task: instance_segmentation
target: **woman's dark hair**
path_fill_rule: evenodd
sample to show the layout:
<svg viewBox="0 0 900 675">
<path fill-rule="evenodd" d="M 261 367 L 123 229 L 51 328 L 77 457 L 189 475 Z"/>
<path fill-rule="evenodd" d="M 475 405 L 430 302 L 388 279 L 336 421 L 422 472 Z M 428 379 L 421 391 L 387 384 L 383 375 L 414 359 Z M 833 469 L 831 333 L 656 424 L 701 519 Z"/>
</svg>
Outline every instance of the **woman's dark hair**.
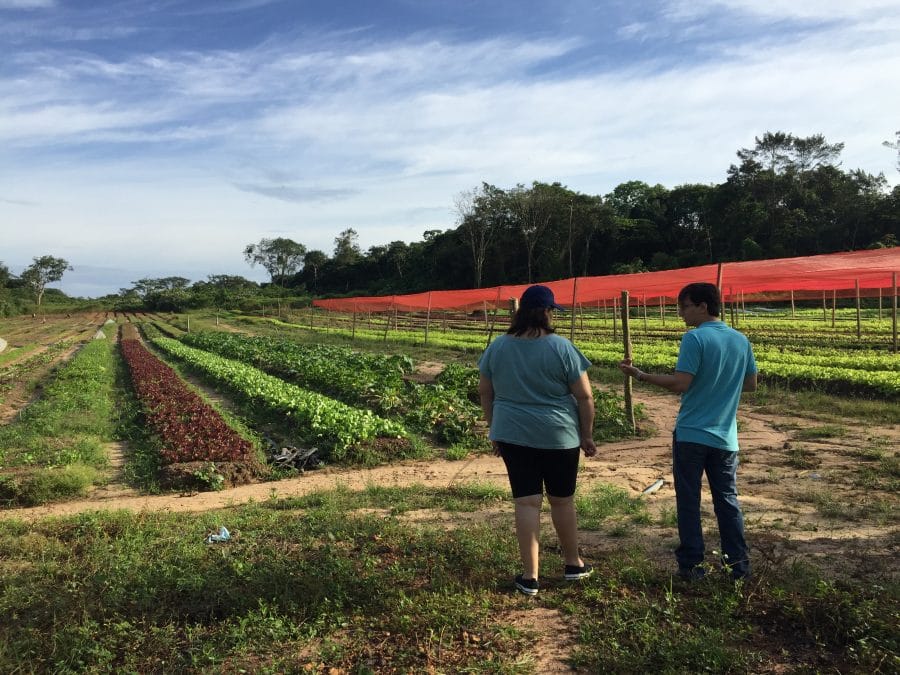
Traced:
<svg viewBox="0 0 900 675">
<path fill-rule="evenodd" d="M 549 314 L 545 308 L 526 308 L 524 309 L 520 307 L 513 316 L 511 325 L 506 334 L 520 336 L 528 334 L 540 333 L 542 330 L 552 334 L 555 330 L 550 326 L 549 319 Z"/>
<path fill-rule="evenodd" d="M 714 284 L 698 282 L 686 286 L 678 293 L 678 301 L 681 305 L 687 297 L 695 305 L 702 303 L 706 303 L 708 315 L 719 317 L 720 313 L 720 295 L 718 289 Z"/>
</svg>

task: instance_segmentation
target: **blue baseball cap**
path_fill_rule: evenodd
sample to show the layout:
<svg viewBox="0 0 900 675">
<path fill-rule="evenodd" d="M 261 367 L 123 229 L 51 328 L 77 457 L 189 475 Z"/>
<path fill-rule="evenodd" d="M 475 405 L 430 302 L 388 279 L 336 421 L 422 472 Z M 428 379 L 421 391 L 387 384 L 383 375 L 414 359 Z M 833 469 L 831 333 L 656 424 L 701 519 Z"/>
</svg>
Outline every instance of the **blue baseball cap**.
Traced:
<svg viewBox="0 0 900 675">
<path fill-rule="evenodd" d="M 543 309 L 550 308 L 560 310 L 565 309 L 557 304 L 553 292 L 549 287 L 541 285 L 533 285 L 526 289 L 523 293 L 520 300 L 520 308 L 525 309 Z"/>
</svg>

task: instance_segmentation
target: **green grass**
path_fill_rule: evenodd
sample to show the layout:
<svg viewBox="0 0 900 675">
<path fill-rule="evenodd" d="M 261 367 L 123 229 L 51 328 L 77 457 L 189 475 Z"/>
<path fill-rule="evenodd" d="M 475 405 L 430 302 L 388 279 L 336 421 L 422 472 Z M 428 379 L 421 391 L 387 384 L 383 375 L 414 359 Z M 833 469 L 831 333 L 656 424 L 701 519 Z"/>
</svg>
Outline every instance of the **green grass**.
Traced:
<svg viewBox="0 0 900 675">
<path fill-rule="evenodd" d="M 598 530 L 604 522 L 610 519 L 630 518 L 634 522 L 647 524 L 646 509 L 646 503 L 640 498 L 631 497 L 626 490 L 612 485 L 600 483 L 583 492 L 579 490 L 576 494 L 576 507 L 578 515 L 579 528 L 587 530 Z M 619 529 L 619 535 L 624 533 Z M 613 526 L 618 527 L 620 522 Z"/>
<path fill-rule="evenodd" d="M 555 643 L 557 628 L 548 629 L 533 609 L 559 611 L 576 639 L 571 662 L 587 672 L 760 672 L 783 662 L 808 664 L 812 672 L 888 672 L 898 661 L 897 586 L 874 573 L 864 586 L 829 580 L 810 565 L 766 569 L 746 585 L 733 585 L 715 575 L 694 586 L 671 580 L 668 567 L 639 546 L 623 545 L 596 559 L 597 574 L 578 584 L 563 583 L 551 533 L 544 540 L 541 594 L 532 601 L 513 594 L 510 579 L 520 565 L 510 516 L 502 528 L 487 520 L 440 527 L 404 520 L 403 512 L 414 509 L 492 509 L 508 495 L 492 486 L 475 484 L 446 489 L 377 487 L 355 492 L 343 489 L 200 514 L 103 512 L 33 522 L 0 520 L 0 672 L 327 672 L 332 667 L 354 672 L 536 673 L 532 652 L 536 638 Z M 225 524 L 233 536 L 227 544 L 205 545 L 204 535 Z M 635 509 L 632 504 L 614 496 L 614 514 Z M 390 509 L 388 515 L 359 509 Z"/>
<path fill-rule="evenodd" d="M 827 394 L 819 391 L 792 391 L 774 384 L 761 384 L 756 392 L 743 395 L 743 402 L 759 407 L 761 411 L 784 416 L 792 416 L 838 424 L 850 419 L 881 424 L 893 424 L 900 416 L 900 402 L 856 397 L 844 397 Z"/>
<path fill-rule="evenodd" d="M 44 389 L 41 398 L 21 412 L 14 422 L 0 428 L 0 465 L 4 469 L 0 483 L 0 500 L 14 504 L 36 504 L 67 496 L 83 494 L 92 483 L 100 479 L 99 469 L 107 467 L 108 459 L 104 444 L 112 439 L 114 430 L 114 406 L 112 394 L 115 377 L 115 366 L 110 340 L 93 340 L 85 345 L 69 362 L 61 366 Z"/>
<path fill-rule="evenodd" d="M 816 452 L 805 448 L 801 446 L 793 446 L 787 450 L 786 457 L 786 464 L 794 468 L 803 470 L 815 468 L 821 465 L 821 460 Z"/>
<path fill-rule="evenodd" d="M 831 424 L 795 430 L 794 434 L 794 438 L 800 440 L 811 440 L 829 438 L 837 438 L 845 436 L 847 432 L 846 428 L 840 425 Z"/>
</svg>

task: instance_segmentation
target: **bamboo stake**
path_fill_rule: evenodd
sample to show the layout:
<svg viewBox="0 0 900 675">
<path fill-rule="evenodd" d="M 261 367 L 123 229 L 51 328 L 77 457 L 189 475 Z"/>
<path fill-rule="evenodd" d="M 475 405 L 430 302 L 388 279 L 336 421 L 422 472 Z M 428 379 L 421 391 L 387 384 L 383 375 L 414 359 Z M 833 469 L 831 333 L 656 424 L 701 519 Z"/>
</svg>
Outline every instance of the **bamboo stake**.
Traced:
<svg viewBox="0 0 900 675">
<path fill-rule="evenodd" d="M 893 350 L 896 354 L 898 351 L 898 330 L 897 313 L 898 305 L 897 282 L 897 273 L 893 271 L 892 276 L 892 328 Z"/>
<path fill-rule="evenodd" d="M 735 304 L 734 299 L 733 288 L 729 287 L 729 291 L 731 326 L 736 328 L 737 326 L 735 312 Z"/>
<path fill-rule="evenodd" d="M 624 358 L 628 360 L 632 359 L 632 347 L 630 339 L 629 312 L 629 293 L 626 289 L 621 292 L 622 304 L 622 310 L 621 314 L 624 354 Z M 633 433 L 636 433 L 633 402 L 632 377 L 624 376 L 624 395 L 625 411 L 626 417 L 630 424 Z"/>
<path fill-rule="evenodd" d="M 617 304 L 617 299 L 613 296 L 613 304 L 612 302 L 613 308 L 612 318 L 613 328 L 613 339 L 616 340 L 618 335 L 617 324 L 617 311 L 618 313 Z"/>
<path fill-rule="evenodd" d="M 879 285 L 878 292 L 878 317 L 879 321 L 882 320 L 882 290 Z"/>
<path fill-rule="evenodd" d="M 574 277 L 573 281 L 572 302 L 572 314 L 570 324 L 570 341 L 574 342 L 575 327 L 576 315 L 576 306 L 577 290 L 578 278 Z"/>
<path fill-rule="evenodd" d="M 791 314 L 791 318 L 794 319 L 795 317 L 795 304 L 794 291 L 792 288 L 790 292 Z"/>
<path fill-rule="evenodd" d="M 642 296 L 643 312 L 643 319 L 644 331 L 645 335 L 649 333 L 648 327 L 647 306 L 647 300 L 646 295 Z"/>
<path fill-rule="evenodd" d="M 823 319 L 823 323 L 827 321 L 827 311 L 826 296 L 826 292 L 824 289 L 822 292 L 822 297 Z"/>
<path fill-rule="evenodd" d="M 856 317 L 857 339 L 861 341 L 861 313 L 860 292 L 860 288 L 859 279 L 855 279 L 855 293 L 856 313 Z"/>
<path fill-rule="evenodd" d="M 719 263 L 717 269 L 717 276 L 716 285 L 721 297 L 722 293 L 722 283 L 724 267 L 724 263 Z"/>
<path fill-rule="evenodd" d="M 486 344 L 485 349 L 489 346 L 491 341 L 495 326 L 495 323 L 500 303 L 501 287 L 498 287 L 494 310 L 492 316 L 491 320 Z M 486 300 L 485 302 L 485 308 L 486 306 Z"/>
<path fill-rule="evenodd" d="M 432 294 L 429 290 L 428 297 L 428 303 L 426 317 L 424 339 L 424 344 L 427 345 L 428 341 L 430 319 L 431 315 L 432 301 Z"/>
<path fill-rule="evenodd" d="M 386 342 L 391 321 L 390 309 L 394 307 L 394 300 L 395 296 L 392 296 L 391 302 L 391 306 L 385 316 L 385 327 L 383 335 L 383 341 Z"/>
<path fill-rule="evenodd" d="M 836 304 L 836 289 L 833 289 L 832 294 L 832 309 L 831 322 L 831 326 L 834 330 L 835 326 Z"/>
</svg>

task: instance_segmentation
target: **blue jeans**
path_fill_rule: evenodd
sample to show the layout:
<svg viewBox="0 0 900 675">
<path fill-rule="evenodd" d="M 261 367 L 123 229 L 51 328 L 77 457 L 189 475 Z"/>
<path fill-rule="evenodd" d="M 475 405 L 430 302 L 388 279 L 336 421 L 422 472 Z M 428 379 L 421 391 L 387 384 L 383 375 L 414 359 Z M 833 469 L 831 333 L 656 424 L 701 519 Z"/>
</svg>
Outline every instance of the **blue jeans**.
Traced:
<svg viewBox="0 0 900 675">
<path fill-rule="evenodd" d="M 721 539 L 722 563 L 729 565 L 733 578 L 742 578 L 750 574 L 749 552 L 745 539 L 743 517 L 737 498 L 736 475 L 738 464 L 738 453 L 690 442 L 679 442 L 673 436 L 673 470 L 676 494 L 677 516 L 680 544 L 675 553 L 680 571 L 687 573 L 704 560 L 704 545 L 700 515 L 700 497 L 702 477 L 705 470 L 710 488 Z"/>
</svg>

